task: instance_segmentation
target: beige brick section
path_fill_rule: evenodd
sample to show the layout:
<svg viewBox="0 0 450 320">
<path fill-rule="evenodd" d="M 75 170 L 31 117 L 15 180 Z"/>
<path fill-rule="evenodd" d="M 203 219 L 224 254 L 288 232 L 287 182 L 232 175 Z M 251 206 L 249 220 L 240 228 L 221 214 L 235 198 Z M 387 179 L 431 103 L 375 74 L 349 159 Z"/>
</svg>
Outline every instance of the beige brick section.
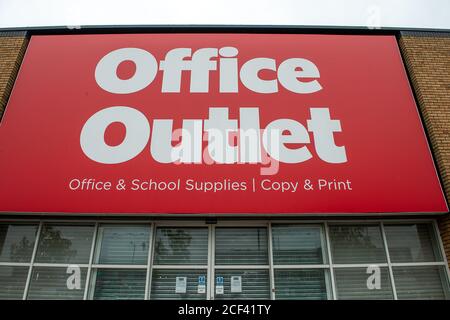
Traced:
<svg viewBox="0 0 450 320">
<path fill-rule="evenodd" d="M 0 119 L 1 119 L 17 75 L 21 63 L 28 43 L 27 36 L 23 33 L 22 35 L 15 33 L 0 33 Z"/>
<path fill-rule="evenodd" d="M 399 43 L 418 101 L 419 108 L 422 114 L 430 139 L 431 145 L 442 181 L 448 204 L 450 201 L 450 34 L 438 33 L 424 33 L 413 32 L 401 34 Z M 450 216 L 448 214 L 439 219 L 439 227 L 447 258 L 450 263 Z"/>
</svg>

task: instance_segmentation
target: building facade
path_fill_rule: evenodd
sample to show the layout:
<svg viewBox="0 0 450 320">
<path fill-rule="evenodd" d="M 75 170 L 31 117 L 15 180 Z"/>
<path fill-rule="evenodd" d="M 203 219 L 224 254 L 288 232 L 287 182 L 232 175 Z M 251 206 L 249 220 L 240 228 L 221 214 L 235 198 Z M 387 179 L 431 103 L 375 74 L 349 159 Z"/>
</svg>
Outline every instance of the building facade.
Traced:
<svg viewBox="0 0 450 320">
<path fill-rule="evenodd" d="M 124 32 L 48 31 L 0 31 L 0 145 L 1 171 L 0 234 L 0 299 L 348 299 L 449 299 L 450 222 L 448 208 L 450 200 L 450 34 L 441 32 L 397 31 L 369 32 L 347 31 L 337 35 L 325 30 L 315 33 L 263 34 L 253 30 L 251 35 L 190 32 L 176 33 Z M 255 119 L 294 117 L 298 111 L 280 105 L 299 100 L 310 106 L 327 103 L 339 106 L 328 111 L 330 131 L 345 133 L 353 117 L 370 118 L 360 126 L 355 124 L 352 141 L 336 136 L 330 154 L 320 148 L 320 128 L 314 131 L 314 115 L 320 107 L 302 116 L 315 145 L 310 154 L 328 164 L 347 163 L 350 171 L 328 171 L 314 162 L 309 169 L 321 188 L 350 191 L 369 181 L 378 182 L 350 193 L 319 193 L 308 196 L 285 194 L 300 186 L 278 182 L 299 174 L 289 151 L 278 156 L 281 179 L 259 177 L 261 190 L 272 188 L 280 193 L 230 194 L 242 186 L 227 178 L 237 174 L 246 179 L 247 172 L 224 161 L 212 170 L 190 166 L 184 171 L 176 171 L 161 148 L 165 121 L 172 115 L 177 125 L 200 115 L 188 113 L 197 104 L 209 108 L 209 118 L 200 123 L 206 128 L 214 123 L 212 106 L 221 106 L 223 97 L 246 108 L 230 109 L 230 118 L 238 118 L 241 127 Z M 136 154 L 127 158 L 126 152 L 105 159 L 110 149 L 93 144 L 93 132 L 103 126 L 101 141 L 107 139 L 107 126 L 91 115 L 101 107 L 86 107 L 84 130 L 76 133 L 84 153 L 70 144 L 71 134 L 63 131 L 77 121 L 77 104 L 67 106 L 68 113 L 53 113 L 65 100 L 105 106 L 135 106 L 147 103 L 153 99 L 160 105 L 153 112 L 157 118 L 148 127 L 137 112 L 133 126 L 125 124 L 126 136 L 142 123 L 134 141 L 147 137 Z M 164 165 L 149 164 L 155 181 L 144 180 L 131 184 L 138 188 L 154 188 L 151 197 L 102 193 L 97 188 L 108 188 L 106 180 L 117 168 L 123 176 L 139 174 L 150 160 L 150 155 Z M 200 85 L 203 73 L 194 74 L 195 56 L 211 54 L 206 71 L 220 71 L 220 76 L 212 77 L 206 90 Z M 366 165 L 357 163 L 369 150 L 351 153 L 354 146 L 373 144 L 374 154 L 388 153 Z M 168 49 L 190 47 L 189 59 L 173 59 Z M 59 193 L 61 172 L 73 172 L 67 193 Z M 123 128 L 118 127 L 107 146 L 124 145 Z M 278 81 L 268 83 L 275 73 L 251 73 L 258 63 L 268 63 L 264 68 L 277 73 Z M 340 107 L 343 98 L 365 101 L 360 109 Z M 195 193 L 178 193 L 178 173 Z M 176 73 L 169 67 L 172 60 L 179 64 L 180 87 L 175 86 Z M 219 184 L 188 182 L 188 177 L 218 180 Z M 55 150 L 70 157 L 76 152 L 82 160 L 55 157 Z M 347 174 L 354 177 L 352 187 L 348 181 L 332 179 Z M 143 67 L 140 83 L 124 83 L 140 74 Z M 381 187 L 381 179 L 388 177 L 392 186 Z M 221 196 L 204 191 L 211 187 L 215 193 L 228 188 Z M 276 66 L 272 68 L 267 60 L 272 53 Z M 77 165 L 90 174 L 75 174 Z M 137 162 L 127 167 L 117 163 L 130 163 L 135 155 Z M 240 158 L 253 156 L 251 147 Z M 58 131 L 51 135 L 53 118 Z M 129 67 L 120 63 L 130 60 L 135 64 Z M 190 83 L 186 80 L 186 69 L 191 73 Z M 328 177 L 322 186 L 320 173 Z M 352 75 L 355 84 L 345 85 Z M 90 160 L 106 166 L 94 167 Z M 83 68 L 93 76 L 85 78 Z M 327 87 L 339 87 L 330 94 Z M 298 74 L 298 65 L 306 74 Z M 242 87 L 252 92 L 244 95 Z M 203 48 L 218 50 L 199 52 Z M 145 155 L 138 154 L 145 146 Z"/>
</svg>

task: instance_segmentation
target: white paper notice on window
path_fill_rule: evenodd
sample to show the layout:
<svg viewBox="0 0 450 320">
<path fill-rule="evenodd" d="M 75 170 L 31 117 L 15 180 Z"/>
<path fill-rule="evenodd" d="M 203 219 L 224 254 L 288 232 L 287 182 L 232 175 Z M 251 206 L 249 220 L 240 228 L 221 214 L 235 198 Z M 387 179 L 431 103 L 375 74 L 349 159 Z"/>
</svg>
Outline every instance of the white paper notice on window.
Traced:
<svg viewBox="0 0 450 320">
<path fill-rule="evenodd" d="M 206 277 L 204 276 L 199 276 L 198 279 L 198 287 L 197 292 L 198 294 L 202 294 L 206 293 Z"/>
<path fill-rule="evenodd" d="M 231 279 L 231 293 L 241 293 L 242 291 L 242 277 L 240 276 L 232 276 Z"/>
<path fill-rule="evenodd" d="M 216 278 L 216 295 L 224 294 L 224 281 L 223 277 L 219 276 L 217 277 Z"/>
<path fill-rule="evenodd" d="M 175 292 L 178 293 L 186 293 L 187 281 L 187 277 L 176 277 L 176 285 Z"/>
</svg>

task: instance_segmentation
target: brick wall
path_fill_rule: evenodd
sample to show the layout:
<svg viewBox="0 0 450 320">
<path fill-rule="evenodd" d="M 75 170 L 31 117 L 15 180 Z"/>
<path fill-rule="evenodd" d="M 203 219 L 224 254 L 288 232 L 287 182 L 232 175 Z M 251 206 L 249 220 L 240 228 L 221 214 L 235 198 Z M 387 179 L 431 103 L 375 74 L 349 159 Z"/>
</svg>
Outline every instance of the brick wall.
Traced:
<svg viewBox="0 0 450 320">
<path fill-rule="evenodd" d="M 422 114 L 440 174 L 448 203 L 450 203 L 450 33 L 401 32 L 399 45 L 417 97 L 419 108 Z M 450 263 L 450 215 L 448 214 L 439 219 L 439 227 L 447 258 Z"/>
<path fill-rule="evenodd" d="M 28 41 L 25 32 L 0 32 L 0 119 L 1 119 L 16 77 L 18 71 L 24 55 Z"/>
</svg>

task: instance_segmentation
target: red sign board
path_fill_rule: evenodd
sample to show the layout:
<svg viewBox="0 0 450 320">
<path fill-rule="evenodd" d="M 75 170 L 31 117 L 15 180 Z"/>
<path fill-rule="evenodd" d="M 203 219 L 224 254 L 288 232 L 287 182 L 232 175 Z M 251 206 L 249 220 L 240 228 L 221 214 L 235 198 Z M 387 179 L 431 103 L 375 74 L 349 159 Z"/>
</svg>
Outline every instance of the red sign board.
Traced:
<svg viewBox="0 0 450 320">
<path fill-rule="evenodd" d="M 395 39 L 391 36 L 234 34 L 116 34 L 106 35 L 35 36 L 31 40 L 0 127 L 0 212 L 93 213 L 185 213 L 237 214 L 244 213 L 298 214 L 321 213 L 432 213 L 448 211 Z"/>
</svg>

